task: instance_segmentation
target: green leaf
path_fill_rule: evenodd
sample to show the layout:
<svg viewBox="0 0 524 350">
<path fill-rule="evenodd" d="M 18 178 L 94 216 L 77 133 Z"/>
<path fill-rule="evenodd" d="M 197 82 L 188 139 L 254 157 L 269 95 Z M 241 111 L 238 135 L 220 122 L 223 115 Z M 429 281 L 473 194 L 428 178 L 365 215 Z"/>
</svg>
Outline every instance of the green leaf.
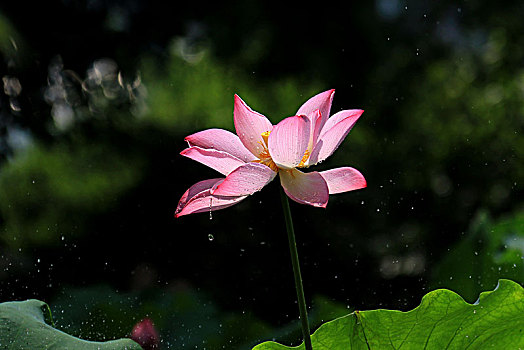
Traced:
<svg viewBox="0 0 524 350">
<path fill-rule="evenodd" d="M 143 349 L 137 343 L 130 339 L 123 339 L 105 342 L 92 342 L 83 340 L 69 335 L 54 328 L 50 309 L 46 303 L 36 300 L 28 300 L 20 302 L 6 302 L 0 304 L 0 348 L 5 349 L 31 350 L 36 349 L 63 350 L 67 349 L 88 350 L 139 350 Z"/>
<path fill-rule="evenodd" d="M 384 310 L 358 311 L 322 325 L 312 336 L 313 350 L 388 349 L 502 349 L 515 349 L 524 348 L 524 289 L 516 283 L 509 280 L 501 280 L 494 291 L 481 293 L 478 301 L 473 304 L 466 303 L 460 296 L 449 290 L 442 289 L 433 291 L 424 296 L 420 305 L 416 308 L 407 312 Z M 252 350 L 271 350 L 304 349 L 304 345 L 297 347 L 289 347 L 272 342 L 266 342 L 257 346 Z"/>
</svg>

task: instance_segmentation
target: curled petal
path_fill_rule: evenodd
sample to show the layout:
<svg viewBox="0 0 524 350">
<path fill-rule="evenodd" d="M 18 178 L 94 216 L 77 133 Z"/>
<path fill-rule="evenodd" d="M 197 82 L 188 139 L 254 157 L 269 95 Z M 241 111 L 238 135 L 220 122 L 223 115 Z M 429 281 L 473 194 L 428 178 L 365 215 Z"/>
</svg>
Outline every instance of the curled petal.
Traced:
<svg viewBox="0 0 524 350">
<path fill-rule="evenodd" d="M 259 158 L 262 151 L 264 151 L 264 140 L 262 136 L 263 133 L 271 131 L 273 127 L 270 121 L 263 115 L 254 111 L 237 95 L 235 95 L 234 114 L 234 121 L 236 132 L 242 143 L 252 154 Z"/>
<path fill-rule="evenodd" d="M 213 149 L 219 151 L 225 152 L 245 162 L 249 162 L 255 160 L 256 158 L 252 153 L 245 148 L 237 135 L 229 131 L 221 129 L 207 129 L 188 136 L 185 139 L 188 143 L 190 147 L 196 146 L 205 149 Z"/>
<path fill-rule="evenodd" d="M 329 157 L 339 146 L 345 138 L 364 111 L 362 110 L 348 110 L 339 112 L 331 117 L 326 123 L 321 131 L 319 136 L 309 158 L 308 163 L 309 165 L 313 165 Z"/>
<path fill-rule="evenodd" d="M 309 141 L 307 149 L 311 152 L 313 148 L 316 143 L 322 127 L 322 117 L 319 110 L 317 110 L 313 112 L 311 120 L 312 123 L 310 129 L 310 134 Z"/>
<path fill-rule="evenodd" d="M 276 165 L 281 168 L 288 169 L 298 166 L 304 157 L 309 142 L 310 126 L 310 122 L 308 118 L 304 116 L 292 116 L 284 119 L 274 127 L 268 139 L 268 149 L 271 156 Z"/>
<path fill-rule="evenodd" d="M 320 172 L 320 175 L 323 177 L 327 184 L 329 192 L 329 194 L 334 194 L 365 188 L 367 185 L 366 181 L 363 175 L 357 170 L 353 168 L 349 167 L 342 167 Z"/>
<path fill-rule="evenodd" d="M 211 149 L 205 149 L 198 147 L 191 147 L 182 151 L 180 154 L 186 157 L 190 158 L 203 164 L 225 175 L 227 175 L 235 169 L 246 163 L 239 159 L 228 153 Z"/>
<path fill-rule="evenodd" d="M 221 183 L 225 179 L 221 178 L 217 178 L 215 179 L 210 179 L 201 181 L 190 187 L 181 198 L 175 212 L 175 217 L 177 218 L 181 216 L 195 213 L 215 211 L 229 207 L 239 202 L 248 196 L 238 196 L 234 197 L 216 196 L 211 194 L 211 190 Z"/>
<path fill-rule="evenodd" d="M 335 90 L 331 89 L 318 94 L 311 98 L 302 105 L 297 112 L 297 115 L 306 115 L 310 120 L 313 125 L 314 119 L 316 115 L 315 111 L 319 110 L 320 114 L 322 117 L 321 124 L 321 128 L 325 123 L 329 116 L 330 111 Z"/>
<path fill-rule="evenodd" d="M 233 171 L 227 176 L 225 180 L 216 186 L 211 192 L 213 195 L 226 196 L 243 196 L 252 194 L 262 189 L 267 184 L 274 179 L 277 173 L 267 166 L 262 164 L 254 163 L 246 163 Z"/>
<path fill-rule="evenodd" d="M 292 168 L 291 170 L 285 170 L 279 171 L 282 186 L 287 195 L 293 200 L 299 203 L 311 205 L 317 207 L 326 207 L 329 196 L 329 191 L 326 182 L 322 176 L 317 172 L 304 173 Z"/>
</svg>

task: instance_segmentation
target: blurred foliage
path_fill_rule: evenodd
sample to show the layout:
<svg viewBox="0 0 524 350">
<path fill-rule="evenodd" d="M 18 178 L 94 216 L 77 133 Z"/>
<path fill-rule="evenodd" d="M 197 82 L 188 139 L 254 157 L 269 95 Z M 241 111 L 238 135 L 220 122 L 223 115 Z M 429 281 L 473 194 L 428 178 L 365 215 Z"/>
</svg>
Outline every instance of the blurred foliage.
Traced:
<svg viewBox="0 0 524 350">
<path fill-rule="evenodd" d="M 140 179 L 142 160 L 131 153 L 123 153 L 109 144 L 92 143 L 86 140 L 79 141 L 75 144 L 58 144 L 50 148 L 36 145 L 26 151 L 25 155 L 19 157 L 0 173 L 0 211 L 5 222 L 2 232 L 4 242 L 14 247 L 58 245 L 60 237 L 85 233 L 89 217 L 106 211 L 118 205 L 118 198 Z"/>
<path fill-rule="evenodd" d="M 274 327 L 259 319 L 248 310 L 237 313 L 221 310 L 206 293 L 197 290 L 182 282 L 167 287 L 122 293 L 117 293 L 105 285 L 93 286 L 86 288 L 64 288 L 51 305 L 57 328 L 67 333 L 90 340 L 104 340 L 128 336 L 134 324 L 146 317 L 151 318 L 160 336 L 161 349 L 192 349 L 201 347 L 205 349 L 244 349 L 249 348 L 266 339 L 271 338 L 289 342 L 299 337 L 301 330 L 297 321 L 279 328 Z M 316 295 L 310 315 L 312 326 L 316 327 L 326 321 L 345 315 L 348 311 L 346 307 Z"/>
<path fill-rule="evenodd" d="M 229 67 L 222 65 L 212 58 L 208 50 L 203 50 L 198 53 L 196 58 L 190 59 L 185 56 L 180 46 L 185 41 L 182 37 L 171 44 L 168 57 L 162 65 L 157 58 L 146 56 L 143 61 L 141 70 L 144 76 L 144 82 L 148 89 L 148 105 L 150 109 L 145 117 L 163 127 L 172 129 L 178 132 L 191 132 L 204 128 L 222 128 L 234 131 L 232 109 L 234 93 L 239 94 L 251 107 L 267 116 L 275 124 L 283 118 L 294 114 L 298 108 L 308 97 L 318 92 L 318 85 L 311 81 L 306 84 L 301 84 L 297 78 L 285 77 L 278 80 L 255 86 L 252 80 L 236 67 Z"/>
<path fill-rule="evenodd" d="M 495 287 L 501 275 L 524 285 L 524 211 L 520 210 L 513 214 L 494 222 L 485 211 L 478 213 L 462 240 L 448 250 L 449 251 L 435 267 L 431 287 L 436 288 L 448 288 L 459 293 L 467 302 L 474 302 L 481 291 Z"/>
</svg>

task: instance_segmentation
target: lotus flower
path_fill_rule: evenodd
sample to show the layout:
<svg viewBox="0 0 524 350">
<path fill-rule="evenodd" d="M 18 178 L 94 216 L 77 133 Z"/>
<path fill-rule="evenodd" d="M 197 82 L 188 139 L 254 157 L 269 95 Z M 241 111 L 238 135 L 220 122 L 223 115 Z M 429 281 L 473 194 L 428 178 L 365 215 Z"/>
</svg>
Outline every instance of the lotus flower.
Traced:
<svg viewBox="0 0 524 350">
<path fill-rule="evenodd" d="M 334 90 L 328 90 L 311 98 L 300 107 L 295 116 L 287 117 L 274 126 L 264 115 L 254 111 L 236 94 L 234 100 L 234 123 L 237 134 L 221 129 L 208 129 L 186 137 L 189 147 L 181 152 L 183 156 L 193 159 L 220 172 L 226 178 L 216 178 L 201 181 L 190 187 L 181 198 L 175 213 L 175 217 L 194 213 L 214 211 L 231 206 L 260 190 L 275 178 L 279 174 L 281 184 L 287 196 L 298 203 L 311 205 L 317 207 L 326 207 L 329 195 L 359 189 L 366 187 L 366 181 L 359 171 L 350 167 L 344 167 L 318 172 L 304 172 L 298 169 L 304 169 L 323 161 L 333 153 L 345 138 L 364 110 L 343 110 L 329 117 Z"/>
</svg>

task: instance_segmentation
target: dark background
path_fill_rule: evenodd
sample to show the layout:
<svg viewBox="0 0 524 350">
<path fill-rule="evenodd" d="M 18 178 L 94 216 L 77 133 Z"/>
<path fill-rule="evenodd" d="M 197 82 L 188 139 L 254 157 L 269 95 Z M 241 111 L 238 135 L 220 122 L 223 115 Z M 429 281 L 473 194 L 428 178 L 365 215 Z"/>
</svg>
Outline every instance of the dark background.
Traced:
<svg viewBox="0 0 524 350">
<path fill-rule="evenodd" d="M 313 94 L 335 87 L 333 110 L 361 108 L 366 111 L 337 152 L 314 170 L 350 165 L 362 171 L 368 182 L 367 189 L 333 196 L 326 210 L 292 204 L 306 294 L 314 326 L 355 309 L 382 308 L 408 310 L 416 306 L 427 291 L 442 287 L 456 291 L 473 303 L 480 291 L 493 289 L 499 277 L 523 282 L 524 212 L 522 204 L 524 97 L 524 5 L 519 1 L 378 1 L 343 4 L 318 3 L 289 7 L 259 1 L 214 3 L 147 1 L 13 1 L 0 3 L 0 70 L 4 90 L 0 92 L 0 294 L 3 301 L 37 298 L 50 303 L 59 328 L 84 338 L 100 340 L 126 336 L 135 322 L 148 315 L 159 328 L 164 348 L 245 348 L 272 337 L 290 344 L 298 342 L 297 307 L 277 180 L 240 204 L 222 211 L 173 219 L 179 197 L 194 183 L 218 174 L 179 155 L 186 135 L 209 127 L 232 129 L 233 94 L 237 93 L 254 109 L 266 115 L 274 124 L 293 113 Z"/>
</svg>

